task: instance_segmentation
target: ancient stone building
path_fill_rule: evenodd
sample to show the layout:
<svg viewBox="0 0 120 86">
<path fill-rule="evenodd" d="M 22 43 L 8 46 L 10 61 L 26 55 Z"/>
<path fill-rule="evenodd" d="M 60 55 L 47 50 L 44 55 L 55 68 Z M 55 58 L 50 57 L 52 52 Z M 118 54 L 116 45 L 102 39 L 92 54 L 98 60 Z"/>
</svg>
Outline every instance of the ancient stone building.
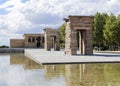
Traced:
<svg viewBox="0 0 120 86">
<path fill-rule="evenodd" d="M 37 47 L 44 48 L 44 34 L 24 34 L 25 43 L 24 41 L 25 44 L 23 45 L 27 48 L 31 47 L 30 48 L 32 47 L 35 48 Z"/>
<path fill-rule="evenodd" d="M 44 29 L 45 34 L 44 32 L 45 38 L 45 49 L 49 51 L 50 50 L 53 48 L 55 50 L 60 50 L 60 37 L 59 30 L 57 29 L 53 29 L 48 28 Z"/>
<path fill-rule="evenodd" d="M 23 35 L 24 39 L 10 39 L 10 47 L 13 48 L 38 48 L 36 47 L 40 48 L 44 48 L 44 34 L 25 34 Z"/>
<path fill-rule="evenodd" d="M 10 39 L 10 47 L 13 48 L 24 48 L 24 39 Z"/>
<path fill-rule="evenodd" d="M 65 42 L 65 54 L 73 55 L 77 54 L 77 50 L 79 49 L 80 50 L 80 54 L 93 54 L 93 44 L 92 39 L 93 41 L 92 34 L 92 26 L 93 18 L 95 17 L 91 16 L 69 16 L 69 17 L 68 19 L 64 19 L 66 22 L 66 30 L 65 35 L 66 33 Z"/>
<path fill-rule="evenodd" d="M 53 48 L 55 50 L 60 50 L 60 37 L 59 30 L 57 29 L 53 29 L 47 28 L 45 29 L 44 30 L 45 33 L 43 34 L 25 34 L 23 35 L 24 39 L 10 39 L 10 47 L 13 48 L 44 48 L 44 45 L 46 50 L 51 50 Z"/>
</svg>

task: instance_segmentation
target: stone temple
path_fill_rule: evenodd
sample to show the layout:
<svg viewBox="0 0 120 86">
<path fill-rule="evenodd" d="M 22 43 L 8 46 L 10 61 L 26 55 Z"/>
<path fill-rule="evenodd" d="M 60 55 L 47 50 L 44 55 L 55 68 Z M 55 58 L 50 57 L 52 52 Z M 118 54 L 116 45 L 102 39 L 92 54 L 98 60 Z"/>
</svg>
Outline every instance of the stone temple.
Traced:
<svg viewBox="0 0 120 86">
<path fill-rule="evenodd" d="M 23 37 L 25 39 L 10 39 L 10 47 L 13 48 L 44 48 L 44 34 L 24 34 Z"/>
<path fill-rule="evenodd" d="M 10 39 L 10 47 L 13 48 L 44 48 L 48 51 L 52 49 L 56 50 L 60 50 L 60 37 L 59 30 L 57 29 L 46 28 L 45 27 L 44 32 L 43 34 L 25 34 L 23 35 L 24 39 Z"/>
<path fill-rule="evenodd" d="M 92 24 L 94 17 L 92 16 L 69 16 L 69 17 L 64 19 L 66 23 L 66 27 L 65 34 L 66 34 L 65 39 L 65 54 L 71 55 L 75 55 L 77 54 L 77 50 L 81 51 L 78 53 L 85 55 L 89 55 L 93 54 L 93 44 L 92 39 L 93 41 L 92 32 Z"/>
<path fill-rule="evenodd" d="M 69 16 L 69 17 L 64 19 L 65 21 L 66 26 L 65 29 L 65 54 L 68 55 L 77 55 L 75 54 L 89 55 L 93 54 L 93 44 L 92 39 L 93 41 L 92 32 L 92 25 L 94 17 L 92 16 Z M 43 34 L 24 34 L 24 39 L 11 39 L 10 42 L 10 47 L 13 48 L 45 48 L 45 50 L 50 51 L 52 49 L 56 51 L 56 50 L 60 50 L 60 33 L 58 29 L 45 28 Z M 77 52 L 78 50 L 79 52 L 79 53 Z"/>
</svg>

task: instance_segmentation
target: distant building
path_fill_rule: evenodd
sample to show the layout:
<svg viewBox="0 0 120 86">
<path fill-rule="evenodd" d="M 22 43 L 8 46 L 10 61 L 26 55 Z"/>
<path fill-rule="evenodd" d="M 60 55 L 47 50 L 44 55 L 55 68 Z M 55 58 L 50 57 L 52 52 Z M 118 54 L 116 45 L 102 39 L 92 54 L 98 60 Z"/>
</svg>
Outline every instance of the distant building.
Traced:
<svg viewBox="0 0 120 86">
<path fill-rule="evenodd" d="M 38 48 L 36 47 L 40 48 L 44 48 L 44 34 L 24 34 L 23 37 L 25 38 L 21 39 L 10 39 L 10 47 L 13 48 Z"/>
<path fill-rule="evenodd" d="M 23 37 L 25 38 L 21 39 L 10 39 L 10 48 L 45 48 L 47 50 L 51 50 L 52 49 L 56 50 L 60 50 L 60 34 L 58 29 L 45 28 L 44 30 L 44 34 L 24 34 Z"/>
</svg>

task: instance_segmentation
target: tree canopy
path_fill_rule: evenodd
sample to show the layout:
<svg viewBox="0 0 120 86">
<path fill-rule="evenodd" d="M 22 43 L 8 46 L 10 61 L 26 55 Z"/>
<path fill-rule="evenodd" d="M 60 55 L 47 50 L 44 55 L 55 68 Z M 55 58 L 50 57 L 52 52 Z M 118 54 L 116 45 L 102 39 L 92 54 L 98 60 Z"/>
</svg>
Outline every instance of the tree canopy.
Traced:
<svg viewBox="0 0 120 86">
<path fill-rule="evenodd" d="M 106 18 L 109 16 L 105 13 L 101 14 L 97 12 L 95 15 L 93 26 L 93 32 L 94 44 L 97 45 L 97 43 L 99 47 L 99 51 L 101 48 L 102 43 L 103 45 L 104 39 L 103 32 L 104 26 L 106 22 Z"/>
<path fill-rule="evenodd" d="M 64 48 L 65 46 L 65 24 L 63 24 L 59 27 L 60 35 L 60 44 L 61 48 Z"/>
</svg>

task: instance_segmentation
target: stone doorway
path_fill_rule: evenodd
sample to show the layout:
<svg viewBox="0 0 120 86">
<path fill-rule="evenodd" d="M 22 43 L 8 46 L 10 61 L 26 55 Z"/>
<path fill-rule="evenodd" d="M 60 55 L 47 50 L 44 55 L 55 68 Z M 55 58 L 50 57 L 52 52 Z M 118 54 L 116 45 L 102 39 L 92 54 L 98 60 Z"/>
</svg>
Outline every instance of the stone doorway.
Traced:
<svg viewBox="0 0 120 86">
<path fill-rule="evenodd" d="M 52 45 L 51 45 L 53 50 L 56 50 L 56 36 L 52 35 L 51 36 L 52 41 Z"/>
<path fill-rule="evenodd" d="M 37 48 L 41 47 L 41 37 L 37 37 Z"/>
<path fill-rule="evenodd" d="M 49 51 L 52 49 L 56 51 L 60 50 L 60 37 L 59 30 L 58 29 L 54 29 L 46 28 L 45 30 L 44 28 L 45 34 L 45 48 L 48 52 Z"/>
<path fill-rule="evenodd" d="M 64 19 L 66 22 L 66 27 L 65 31 L 66 29 L 65 34 L 66 32 L 65 41 L 65 54 L 74 55 L 78 54 L 77 52 L 79 49 L 79 53 L 85 55 L 89 55 L 93 54 L 93 50 L 92 35 L 92 26 L 93 18 L 95 17 L 91 16 L 69 16 L 69 18 L 68 19 Z"/>
<path fill-rule="evenodd" d="M 78 42 L 77 46 L 78 44 L 78 49 L 76 50 L 80 51 L 76 53 L 79 54 L 85 55 L 83 54 L 85 54 L 84 50 L 85 52 L 84 48 L 85 50 L 85 38 L 86 38 L 85 34 L 85 30 L 77 30 L 77 44 Z"/>
</svg>

